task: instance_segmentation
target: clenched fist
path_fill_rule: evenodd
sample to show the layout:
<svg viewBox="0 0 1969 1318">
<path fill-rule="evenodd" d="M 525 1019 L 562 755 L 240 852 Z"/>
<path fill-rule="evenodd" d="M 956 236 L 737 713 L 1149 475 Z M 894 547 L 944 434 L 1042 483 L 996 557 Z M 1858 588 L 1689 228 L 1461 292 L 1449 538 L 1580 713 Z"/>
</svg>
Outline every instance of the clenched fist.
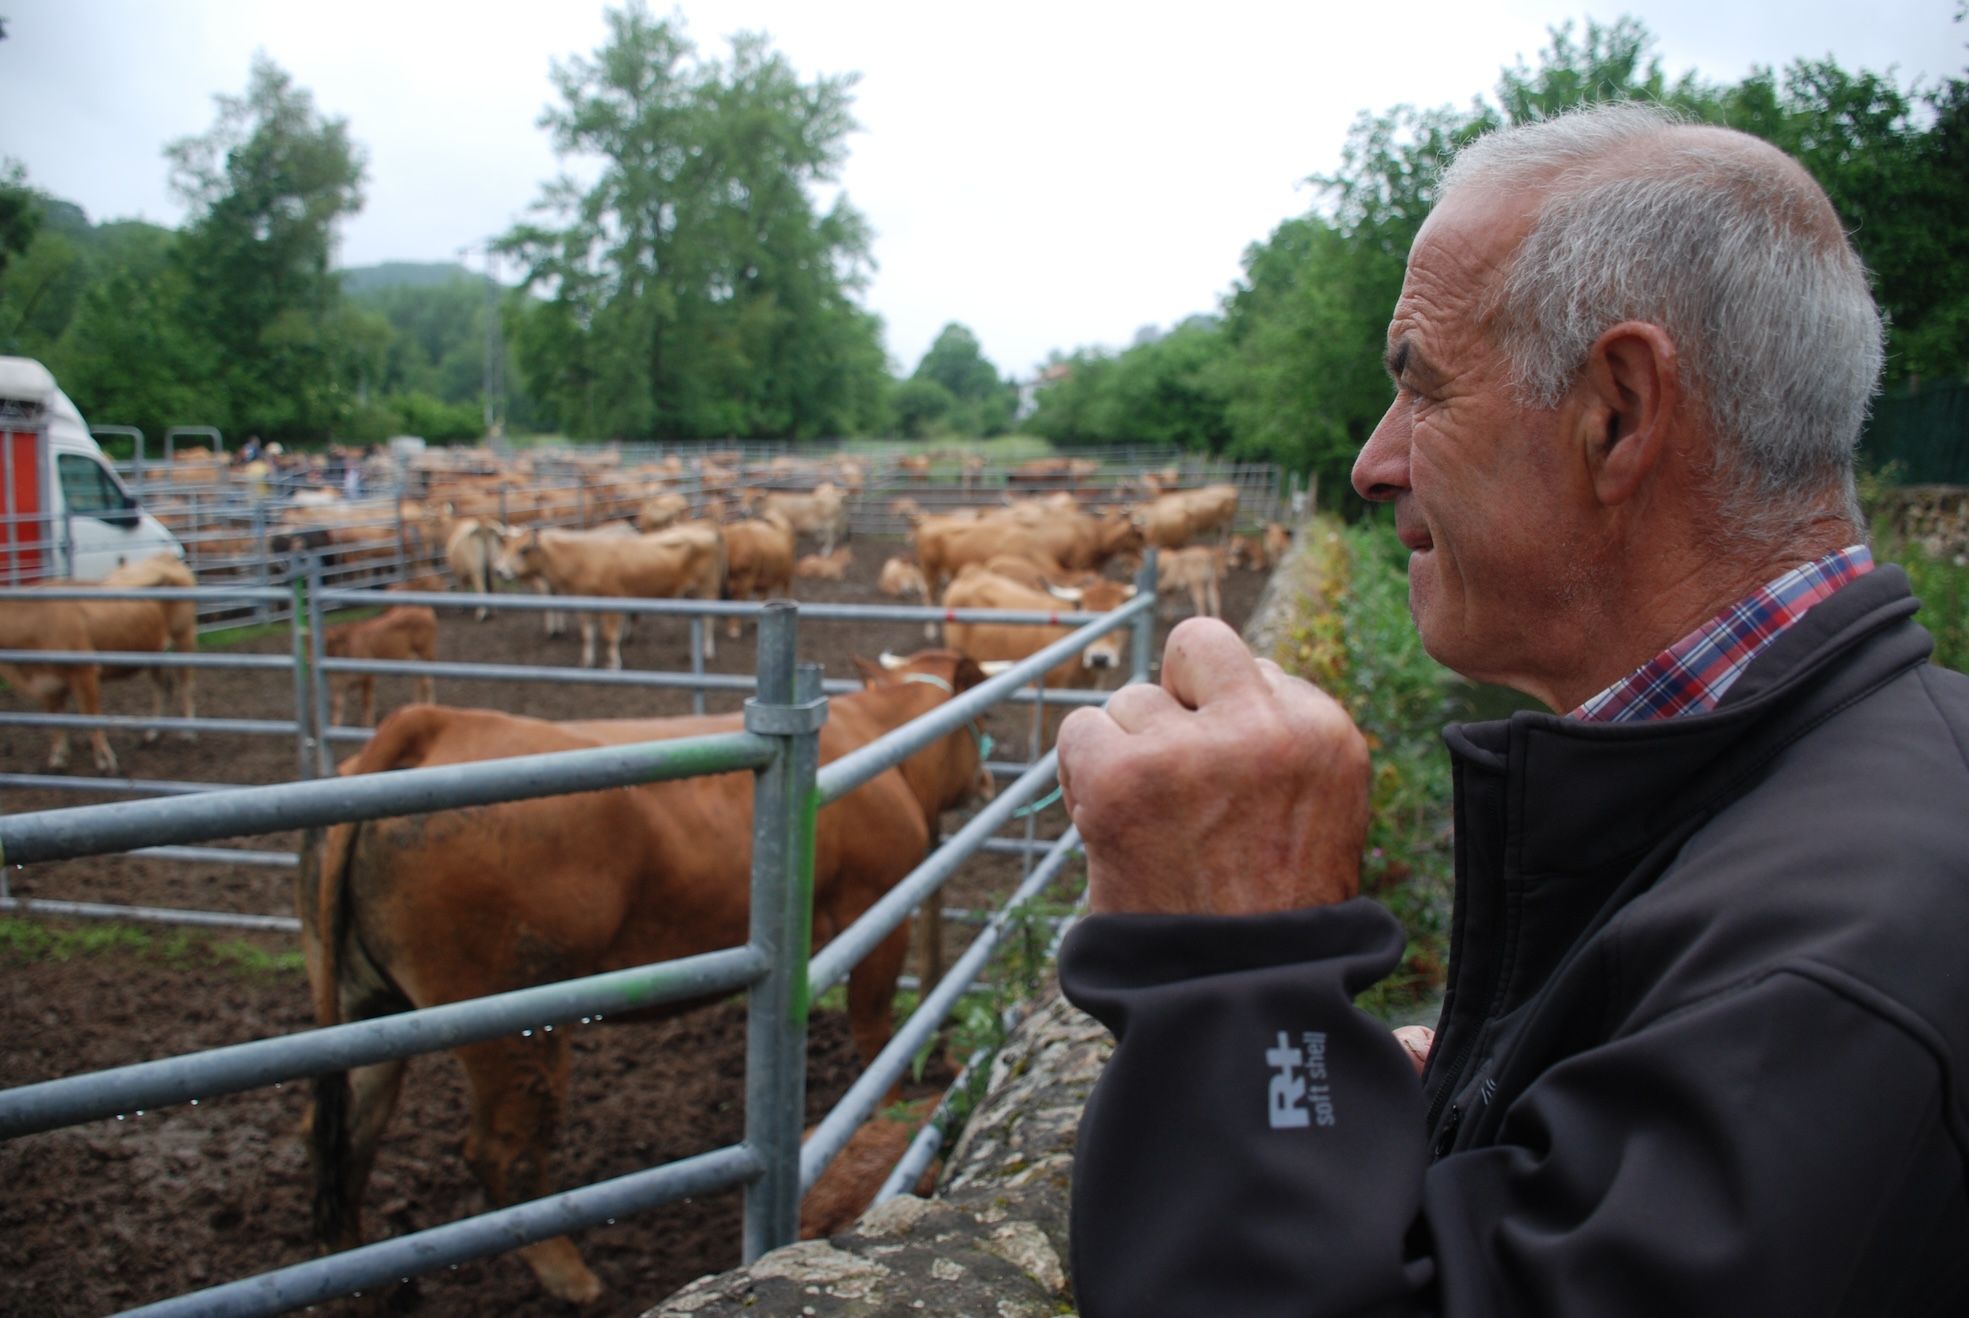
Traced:
<svg viewBox="0 0 1969 1318">
<path fill-rule="evenodd" d="M 1087 850 L 1091 907 L 1096 913 L 1242 914 L 1334 903 L 1355 896 L 1367 821 L 1368 759 L 1365 741 L 1340 705 L 1308 682 L 1288 676 L 1272 661 L 1255 659 L 1233 630 L 1213 618 L 1192 618 L 1174 628 L 1165 649 L 1161 686 L 1138 684 L 1120 689 L 1103 709 L 1081 708 L 1064 720 L 1059 735 L 1059 772 L 1068 809 Z"/>
</svg>

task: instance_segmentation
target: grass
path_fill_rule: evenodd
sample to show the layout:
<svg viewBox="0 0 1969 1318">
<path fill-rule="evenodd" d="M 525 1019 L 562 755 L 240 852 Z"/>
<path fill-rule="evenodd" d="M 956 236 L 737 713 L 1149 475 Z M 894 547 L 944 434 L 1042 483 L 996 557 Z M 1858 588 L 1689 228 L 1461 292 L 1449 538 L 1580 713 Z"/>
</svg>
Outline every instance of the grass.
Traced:
<svg viewBox="0 0 1969 1318">
<path fill-rule="evenodd" d="M 290 623 L 283 620 L 261 624 L 247 624 L 213 630 L 199 634 L 199 646 L 201 650 L 215 650 L 277 636 L 285 640 L 290 635 Z M 339 609 L 325 615 L 324 621 L 336 624 L 379 616 L 385 610 L 380 606 Z"/>
<path fill-rule="evenodd" d="M 251 943 L 184 930 L 159 931 L 136 925 L 111 922 L 73 926 L 53 925 L 30 919 L 0 916 L 0 963 L 22 964 L 70 961 L 95 957 L 133 955 L 169 964 L 195 960 L 221 963 L 249 978 L 282 977 L 305 972 L 305 959 L 300 951 L 271 952 Z"/>
</svg>

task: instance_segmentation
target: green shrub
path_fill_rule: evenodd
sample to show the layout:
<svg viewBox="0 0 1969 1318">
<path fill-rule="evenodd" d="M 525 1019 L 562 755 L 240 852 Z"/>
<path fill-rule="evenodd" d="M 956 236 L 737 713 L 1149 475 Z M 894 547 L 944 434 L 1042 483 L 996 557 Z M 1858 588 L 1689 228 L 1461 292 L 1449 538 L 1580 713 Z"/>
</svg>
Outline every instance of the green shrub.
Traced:
<svg viewBox="0 0 1969 1318">
<path fill-rule="evenodd" d="M 1370 520 L 1347 527 L 1320 517 L 1303 533 L 1306 550 L 1289 569 L 1301 574 L 1298 612 L 1284 630 L 1274 656 L 1286 669 L 1314 682 L 1346 706 L 1367 739 L 1372 757 L 1371 817 L 1360 890 L 1386 905 L 1401 921 L 1410 939 L 1401 967 L 1362 997 L 1360 1005 L 1385 1017 L 1404 1018 L 1425 1012 L 1445 982 L 1453 875 L 1450 767 L 1439 734 L 1465 684 L 1426 655 L 1408 612 L 1407 555 L 1389 526 Z"/>
</svg>

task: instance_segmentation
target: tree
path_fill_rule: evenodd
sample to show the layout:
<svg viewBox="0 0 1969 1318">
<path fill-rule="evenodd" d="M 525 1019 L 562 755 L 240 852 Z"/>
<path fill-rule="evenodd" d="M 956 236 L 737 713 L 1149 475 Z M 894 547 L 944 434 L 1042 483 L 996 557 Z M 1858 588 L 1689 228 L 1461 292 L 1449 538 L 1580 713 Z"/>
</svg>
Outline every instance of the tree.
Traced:
<svg viewBox="0 0 1969 1318">
<path fill-rule="evenodd" d="M 983 356 L 981 346 L 973 331 L 954 321 L 946 325 L 922 357 L 911 379 L 918 382 L 933 382 L 942 388 L 953 401 L 947 425 L 952 433 L 971 437 L 1003 433 L 1010 425 L 1016 405 L 1016 389 L 1001 378 L 996 368 Z"/>
<path fill-rule="evenodd" d="M 899 435 L 909 439 L 921 439 L 943 432 L 958 403 L 947 388 L 934 379 L 913 378 L 898 384 L 891 395 L 890 407 Z"/>
<path fill-rule="evenodd" d="M 758 35 L 735 36 L 728 61 L 701 61 L 680 27 L 635 4 L 608 13 L 609 41 L 591 58 L 556 63 L 553 77 L 562 102 L 542 115 L 557 152 L 599 159 L 600 177 L 584 188 L 565 175 L 544 188 L 537 221 L 514 227 L 500 246 L 525 264 L 524 287 L 545 297 L 519 314 L 520 359 L 529 384 L 567 429 L 593 434 L 707 436 L 735 434 L 804 437 L 848 431 L 872 423 L 880 404 L 879 323 L 853 302 L 869 265 L 867 224 L 843 196 L 821 213 L 810 192 L 836 180 L 851 130 L 851 75 L 804 80 Z"/>
<path fill-rule="evenodd" d="M 351 400 L 338 281 L 328 268 L 337 224 L 361 207 L 365 163 L 343 120 L 320 116 L 309 93 L 262 55 L 254 60 L 245 96 L 217 96 L 218 119 L 211 131 L 168 146 L 174 188 L 193 210 L 176 255 L 194 296 L 186 306 L 187 320 L 217 351 L 214 368 L 231 424 L 286 438 L 325 437 Z"/>
<path fill-rule="evenodd" d="M 152 225 L 128 222 L 104 227 L 95 261 L 98 273 L 82 295 L 72 320 L 48 354 L 50 367 L 87 416 L 101 422 L 137 426 L 156 443 L 171 425 L 215 423 L 228 414 L 218 381 L 223 377 L 215 346 L 202 335 L 185 330 L 185 309 L 196 299 L 176 255 L 178 234 Z"/>
<path fill-rule="evenodd" d="M 40 223 L 40 208 L 33 194 L 25 185 L 25 170 L 17 161 L 0 162 L 0 276 L 4 276 L 8 265 L 13 257 L 27 250 Z"/>
</svg>

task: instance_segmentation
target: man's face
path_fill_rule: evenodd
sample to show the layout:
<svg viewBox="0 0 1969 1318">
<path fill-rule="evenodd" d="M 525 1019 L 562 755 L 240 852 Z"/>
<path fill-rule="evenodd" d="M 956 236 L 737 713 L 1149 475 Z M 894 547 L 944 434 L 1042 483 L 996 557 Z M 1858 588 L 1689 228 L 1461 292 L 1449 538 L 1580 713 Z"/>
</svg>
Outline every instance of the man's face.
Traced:
<svg viewBox="0 0 1969 1318">
<path fill-rule="evenodd" d="M 1550 410 L 1527 410 L 1511 400 L 1509 363 L 1481 319 L 1484 298 L 1531 221 L 1525 198 L 1466 191 L 1446 198 L 1419 232 L 1387 336 L 1387 363 L 1397 395 L 1355 462 L 1352 484 L 1365 499 L 1394 503 L 1397 532 L 1410 551 L 1410 606 L 1425 647 L 1436 660 L 1470 677 L 1539 692 L 1541 676 L 1574 640 L 1563 631 L 1589 576 L 1583 527 L 1576 520 L 1581 473 L 1565 451 L 1567 403 Z"/>
</svg>

